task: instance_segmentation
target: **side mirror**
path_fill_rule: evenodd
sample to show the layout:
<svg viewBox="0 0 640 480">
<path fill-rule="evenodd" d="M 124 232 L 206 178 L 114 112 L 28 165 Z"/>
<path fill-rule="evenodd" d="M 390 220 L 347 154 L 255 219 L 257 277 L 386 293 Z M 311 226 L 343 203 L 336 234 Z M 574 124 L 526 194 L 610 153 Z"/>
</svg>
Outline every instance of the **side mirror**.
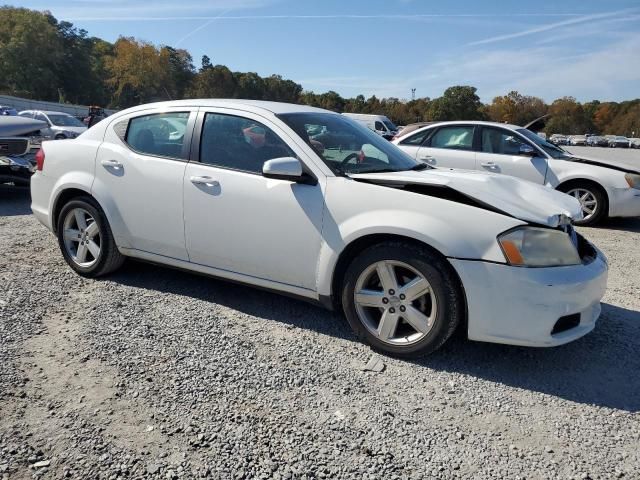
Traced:
<svg viewBox="0 0 640 480">
<path fill-rule="evenodd" d="M 303 171 L 302 164 L 297 158 L 291 157 L 283 157 L 269 160 L 264 163 L 262 171 L 264 177 L 267 178 L 286 180 L 298 183 L 313 184 L 314 186 L 317 182 L 315 178 Z"/>
<path fill-rule="evenodd" d="M 519 146 L 519 150 L 518 155 L 523 156 L 535 157 L 537 154 L 536 150 L 532 147 L 528 145 L 523 144 Z"/>
</svg>

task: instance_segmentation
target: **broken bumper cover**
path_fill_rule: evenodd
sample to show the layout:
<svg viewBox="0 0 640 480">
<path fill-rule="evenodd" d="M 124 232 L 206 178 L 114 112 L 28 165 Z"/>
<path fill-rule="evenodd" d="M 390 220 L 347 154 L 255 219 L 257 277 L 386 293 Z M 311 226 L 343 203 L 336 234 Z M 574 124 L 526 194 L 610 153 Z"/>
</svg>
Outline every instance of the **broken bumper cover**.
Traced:
<svg viewBox="0 0 640 480">
<path fill-rule="evenodd" d="M 597 255 L 590 263 L 572 266 L 541 268 L 525 268 L 493 263 L 455 259 L 449 259 L 461 279 L 466 293 L 468 308 L 468 338 L 473 340 L 527 346 L 546 347 L 564 344 L 579 338 L 592 331 L 601 311 L 600 301 L 606 290 L 608 267 L 606 257 L 596 248 Z M 567 316 L 574 321 L 569 328 L 558 328 L 555 324 L 567 326 Z"/>
</svg>

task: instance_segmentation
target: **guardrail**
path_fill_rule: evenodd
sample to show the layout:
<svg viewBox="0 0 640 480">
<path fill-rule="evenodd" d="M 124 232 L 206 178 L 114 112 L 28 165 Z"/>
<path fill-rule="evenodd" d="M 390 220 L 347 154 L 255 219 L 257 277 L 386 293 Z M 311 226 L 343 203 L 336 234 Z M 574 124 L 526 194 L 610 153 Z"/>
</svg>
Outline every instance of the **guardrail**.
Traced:
<svg viewBox="0 0 640 480">
<path fill-rule="evenodd" d="M 27 110 L 46 110 L 63 112 L 75 116 L 87 116 L 89 106 L 59 103 L 55 102 L 33 100 L 17 97 L 5 95 L 0 95 L 0 106 L 6 106 L 14 108 L 18 111 Z M 108 115 L 114 114 L 117 110 L 105 109 L 105 113 Z"/>
</svg>

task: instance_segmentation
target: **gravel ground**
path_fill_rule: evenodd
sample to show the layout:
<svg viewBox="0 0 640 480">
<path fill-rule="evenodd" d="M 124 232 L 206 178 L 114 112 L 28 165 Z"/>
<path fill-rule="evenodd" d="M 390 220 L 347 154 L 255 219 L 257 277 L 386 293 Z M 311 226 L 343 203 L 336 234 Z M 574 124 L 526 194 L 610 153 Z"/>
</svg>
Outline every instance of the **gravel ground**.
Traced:
<svg viewBox="0 0 640 480">
<path fill-rule="evenodd" d="M 0 477 L 5 478 L 331 478 L 383 479 L 406 478 L 639 478 L 640 462 L 640 219 L 610 221 L 602 228 L 581 230 L 610 257 L 610 283 L 596 331 L 571 344 L 553 349 L 533 349 L 477 343 L 455 338 L 431 357 L 414 363 L 377 356 L 383 371 L 362 371 L 373 355 L 368 347 L 356 341 L 343 318 L 308 304 L 264 292 L 132 261 L 120 272 L 100 281 L 82 279 L 65 266 L 54 238 L 30 215 L 28 190 L 0 186 Z"/>
</svg>

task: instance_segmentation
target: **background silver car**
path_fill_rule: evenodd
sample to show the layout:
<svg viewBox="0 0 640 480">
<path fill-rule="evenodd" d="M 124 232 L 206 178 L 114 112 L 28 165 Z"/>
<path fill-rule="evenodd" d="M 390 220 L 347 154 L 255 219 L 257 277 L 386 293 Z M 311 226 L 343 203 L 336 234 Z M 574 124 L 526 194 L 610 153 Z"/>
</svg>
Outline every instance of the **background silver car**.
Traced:
<svg viewBox="0 0 640 480">
<path fill-rule="evenodd" d="M 19 113 L 20 116 L 46 122 L 48 127 L 41 130 L 43 136 L 47 139 L 53 139 L 57 140 L 62 139 L 75 138 L 88 129 L 81 121 L 66 113 L 53 111 L 26 110 Z"/>
</svg>

